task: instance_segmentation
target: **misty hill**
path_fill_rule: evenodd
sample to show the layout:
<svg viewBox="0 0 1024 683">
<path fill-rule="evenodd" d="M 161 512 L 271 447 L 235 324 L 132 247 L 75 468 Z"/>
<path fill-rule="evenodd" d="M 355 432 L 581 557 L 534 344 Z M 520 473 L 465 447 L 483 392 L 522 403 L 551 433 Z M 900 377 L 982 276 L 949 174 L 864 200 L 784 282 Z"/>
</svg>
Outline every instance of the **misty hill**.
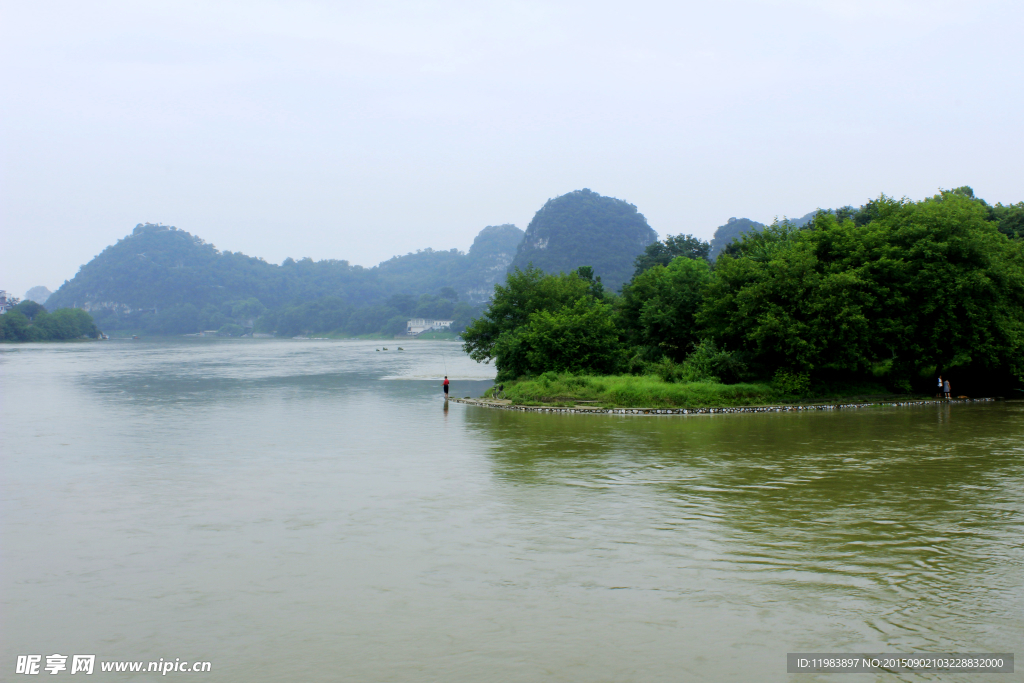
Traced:
<svg viewBox="0 0 1024 683">
<path fill-rule="evenodd" d="M 52 293 L 46 286 L 36 286 L 28 290 L 24 297 L 24 301 L 33 301 L 39 304 L 44 304 L 51 295 Z"/>
<path fill-rule="evenodd" d="M 616 290 L 632 277 L 635 257 L 642 253 L 646 246 L 657 240 L 657 234 L 633 205 L 621 200 L 601 195 L 584 188 L 550 200 L 534 215 L 510 267 L 524 269 L 530 264 L 549 273 L 568 272 L 581 266 L 591 266 L 609 289 Z"/>
<path fill-rule="evenodd" d="M 481 302 L 489 299 L 495 283 L 504 280 L 505 273 L 525 232 L 511 223 L 497 226 L 487 226 L 479 232 L 467 254 L 455 249 L 447 251 L 422 250 L 402 256 L 396 256 L 382 263 L 374 270 L 390 290 L 411 293 L 432 292 L 444 286 L 452 286 L 466 301 Z"/>
<path fill-rule="evenodd" d="M 711 249 L 709 257 L 712 261 L 735 239 L 739 238 L 743 233 L 762 230 L 766 225 L 747 218 L 730 218 L 726 224 L 717 228 L 711 241 Z M 799 218 L 789 221 L 795 226 L 802 227 L 808 224 L 813 218 L 817 211 L 813 211 Z"/>
<path fill-rule="evenodd" d="M 480 232 L 469 252 L 425 250 L 391 259 L 374 268 L 366 268 L 341 260 L 286 259 L 280 266 L 240 253 L 219 250 L 198 237 L 173 226 L 138 224 L 133 231 L 79 269 L 73 280 L 67 281 L 47 300 L 47 308 L 78 307 L 94 313 L 102 329 L 139 327 L 141 318 L 166 317 L 172 322 L 154 327 L 167 333 L 192 330 L 230 313 L 237 302 L 255 299 L 263 308 L 272 309 L 329 298 L 348 308 L 383 306 L 395 294 L 432 295 L 447 287 L 465 301 L 484 300 L 497 280 L 502 277 L 524 232 L 512 225 L 490 226 Z M 397 312 L 382 308 L 372 319 Z"/>
</svg>

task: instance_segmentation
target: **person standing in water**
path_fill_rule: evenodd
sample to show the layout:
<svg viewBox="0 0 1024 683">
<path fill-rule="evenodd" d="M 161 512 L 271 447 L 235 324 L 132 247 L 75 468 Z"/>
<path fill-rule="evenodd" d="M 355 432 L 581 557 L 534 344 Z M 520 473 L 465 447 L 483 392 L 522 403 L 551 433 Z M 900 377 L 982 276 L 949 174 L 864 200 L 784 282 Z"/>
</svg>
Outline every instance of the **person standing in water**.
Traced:
<svg viewBox="0 0 1024 683">
<path fill-rule="evenodd" d="M 944 392 L 946 400 L 951 399 L 951 387 L 948 379 L 944 381 Z"/>
<path fill-rule="evenodd" d="M 449 387 L 449 381 L 447 375 L 445 375 L 443 383 L 443 388 L 445 401 L 449 400 L 448 399 Z"/>
</svg>

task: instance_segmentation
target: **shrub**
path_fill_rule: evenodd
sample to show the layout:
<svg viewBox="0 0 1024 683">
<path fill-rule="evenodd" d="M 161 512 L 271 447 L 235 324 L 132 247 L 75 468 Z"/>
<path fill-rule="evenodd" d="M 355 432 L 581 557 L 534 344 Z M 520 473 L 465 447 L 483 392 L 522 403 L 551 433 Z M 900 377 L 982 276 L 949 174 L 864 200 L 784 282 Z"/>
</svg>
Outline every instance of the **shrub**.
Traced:
<svg viewBox="0 0 1024 683">
<path fill-rule="evenodd" d="M 778 369 L 772 381 L 772 386 L 779 394 L 796 395 L 805 394 L 809 388 L 809 374 L 793 372 L 785 369 Z"/>
</svg>

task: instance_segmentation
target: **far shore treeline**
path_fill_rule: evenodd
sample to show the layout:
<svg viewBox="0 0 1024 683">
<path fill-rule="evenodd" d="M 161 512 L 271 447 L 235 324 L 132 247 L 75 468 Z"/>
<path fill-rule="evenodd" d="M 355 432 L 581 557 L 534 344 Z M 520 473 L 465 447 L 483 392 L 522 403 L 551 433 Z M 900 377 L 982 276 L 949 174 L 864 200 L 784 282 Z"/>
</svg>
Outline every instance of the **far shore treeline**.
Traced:
<svg viewBox="0 0 1024 683">
<path fill-rule="evenodd" d="M 463 332 L 464 348 L 475 360 L 496 363 L 499 384 L 537 378 L 566 389 L 572 376 L 647 375 L 672 383 L 718 383 L 768 382 L 787 395 L 805 394 L 809 387 L 870 383 L 895 393 L 934 393 L 938 374 L 952 380 L 954 394 L 1008 392 L 1020 388 L 1024 370 L 1024 204 L 990 206 L 965 186 L 917 202 L 883 196 L 860 207 L 817 212 L 803 227 L 784 221 L 739 236 L 713 262 L 709 260 L 710 244 L 684 235 L 651 244 L 636 260 L 635 274 L 618 295 L 609 291 L 589 266 L 556 275 L 530 267 L 515 270 L 497 287 L 488 308 Z"/>
<path fill-rule="evenodd" d="M 137 225 L 132 233 L 104 250 L 46 300 L 47 308 L 72 307 L 89 310 L 102 330 L 142 333 L 149 335 L 180 335 L 212 330 L 228 337 L 254 331 L 289 337 L 314 333 L 342 333 L 348 335 L 391 335 L 405 332 L 407 320 L 414 317 L 452 320 L 458 330 L 479 313 L 493 286 L 502 279 L 525 232 L 513 225 L 487 226 L 480 231 L 468 252 L 425 249 L 393 258 L 369 269 L 341 260 L 288 259 L 277 265 L 238 252 L 222 251 L 198 237 L 176 227 L 149 223 Z"/>
<path fill-rule="evenodd" d="M 96 339 L 100 333 L 91 316 L 81 309 L 69 308 L 61 308 L 49 313 L 45 307 L 33 301 L 23 301 L 4 314 L 0 316 L 0 341 L 27 342 L 69 340 L 84 338 Z"/>
</svg>

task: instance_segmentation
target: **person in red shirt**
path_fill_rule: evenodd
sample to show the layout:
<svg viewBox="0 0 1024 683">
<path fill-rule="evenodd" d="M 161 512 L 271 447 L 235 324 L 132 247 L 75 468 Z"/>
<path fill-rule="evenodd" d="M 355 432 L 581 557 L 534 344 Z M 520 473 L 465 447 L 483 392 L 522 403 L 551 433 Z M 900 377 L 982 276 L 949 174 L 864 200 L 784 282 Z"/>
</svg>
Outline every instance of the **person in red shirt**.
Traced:
<svg viewBox="0 0 1024 683">
<path fill-rule="evenodd" d="M 446 375 L 444 378 L 443 385 L 444 397 L 447 402 L 449 390 L 449 381 Z"/>
</svg>

